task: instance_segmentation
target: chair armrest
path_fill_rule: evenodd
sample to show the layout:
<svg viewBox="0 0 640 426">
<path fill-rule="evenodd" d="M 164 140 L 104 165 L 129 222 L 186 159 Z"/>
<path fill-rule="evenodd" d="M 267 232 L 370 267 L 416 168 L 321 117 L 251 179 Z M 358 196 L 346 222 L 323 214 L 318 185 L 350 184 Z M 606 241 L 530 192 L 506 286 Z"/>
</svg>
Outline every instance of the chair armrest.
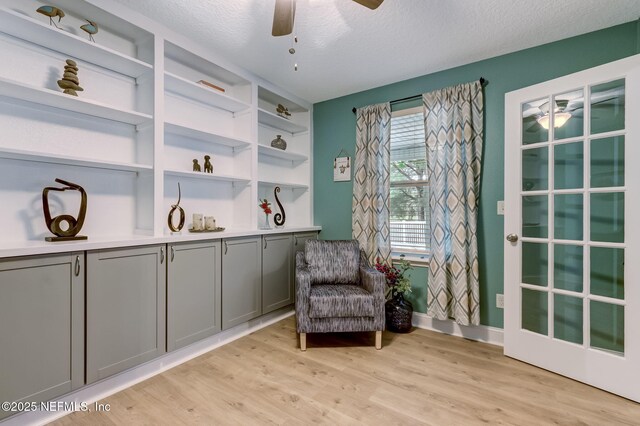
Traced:
<svg viewBox="0 0 640 426">
<path fill-rule="evenodd" d="M 385 302 L 386 282 L 384 274 L 373 268 L 360 266 L 360 277 L 362 287 L 372 294 L 374 299 L 374 330 L 384 330 L 385 326 Z"/>
<path fill-rule="evenodd" d="M 296 326 L 298 332 L 307 333 L 310 328 L 310 320 L 308 316 L 309 308 L 309 299 L 311 283 L 310 274 L 304 259 L 304 252 L 296 252 L 295 287 L 295 304 Z"/>
</svg>

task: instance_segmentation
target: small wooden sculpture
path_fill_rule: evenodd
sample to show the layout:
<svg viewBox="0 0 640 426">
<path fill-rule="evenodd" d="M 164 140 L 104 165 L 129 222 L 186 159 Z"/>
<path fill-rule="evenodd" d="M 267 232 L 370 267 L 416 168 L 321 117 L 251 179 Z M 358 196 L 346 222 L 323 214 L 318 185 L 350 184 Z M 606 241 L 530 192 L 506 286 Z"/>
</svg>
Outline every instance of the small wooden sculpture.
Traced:
<svg viewBox="0 0 640 426">
<path fill-rule="evenodd" d="M 274 222 L 277 227 L 282 227 L 284 224 L 286 219 L 285 212 L 285 211 L 282 205 L 279 200 L 277 195 L 280 191 L 281 190 L 279 186 L 276 186 L 274 190 L 274 196 L 277 204 L 281 212 L 282 213 L 278 213 L 274 214 Z"/>
<path fill-rule="evenodd" d="M 57 29 L 58 27 L 53 20 L 54 17 L 58 17 L 60 22 L 63 16 L 65 18 L 65 13 L 60 9 L 56 7 L 50 6 L 42 6 L 36 10 L 37 12 L 49 17 L 50 25 L 54 25 Z"/>
<path fill-rule="evenodd" d="M 204 164 L 204 172 L 207 173 L 213 173 L 213 169 L 212 165 L 210 161 L 210 157 L 209 155 L 205 155 L 204 158 L 205 159 Z"/>
<path fill-rule="evenodd" d="M 63 79 L 57 81 L 58 86 L 63 89 L 64 89 L 63 93 L 75 96 L 77 96 L 76 91 L 83 91 L 84 89 L 79 86 L 79 80 L 77 76 L 78 68 L 76 62 L 70 59 L 67 59 L 64 69 Z"/>
<path fill-rule="evenodd" d="M 278 104 L 276 110 L 277 114 L 285 118 L 289 118 L 291 115 L 288 110 L 284 105 L 280 104 Z"/>
<path fill-rule="evenodd" d="M 94 21 L 86 20 L 89 23 L 84 25 L 83 24 L 80 28 L 89 34 L 89 40 L 95 42 L 95 40 L 93 37 L 93 35 L 98 33 L 98 25 Z"/>
<path fill-rule="evenodd" d="M 195 172 L 199 172 L 201 171 L 201 167 L 198 163 L 198 161 L 197 159 L 193 159 L 193 171 Z"/>
<path fill-rule="evenodd" d="M 185 221 L 185 213 L 183 209 L 179 206 L 181 199 L 181 190 L 179 182 L 178 185 L 178 189 L 179 193 L 177 202 L 171 206 L 171 209 L 168 216 L 168 225 L 169 229 L 173 232 L 180 232 L 184 225 Z M 173 221 L 173 215 L 176 210 L 178 210 L 180 217 L 179 224 L 176 226 L 174 226 Z"/>
<path fill-rule="evenodd" d="M 46 237 L 45 240 L 51 242 L 77 240 L 87 240 L 86 236 L 77 235 L 80 231 L 84 223 L 87 207 L 87 195 L 84 189 L 79 185 L 56 178 L 55 181 L 66 186 L 61 188 L 55 187 L 45 187 L 42 194 L 43 208 L 46 226 L 57 237 Z M 59 215 L 53 218 L 51 216 L 48 195 L 50 191 L 56 191 L 63 192 L 69 190 L 75 190 L 80 192 L 81 196 L 81 202 L 77 219 L 72 216 L 67 214 Z M 67 223 L 67 229 L 62 228 L 62 223 Z"/>
</svg>

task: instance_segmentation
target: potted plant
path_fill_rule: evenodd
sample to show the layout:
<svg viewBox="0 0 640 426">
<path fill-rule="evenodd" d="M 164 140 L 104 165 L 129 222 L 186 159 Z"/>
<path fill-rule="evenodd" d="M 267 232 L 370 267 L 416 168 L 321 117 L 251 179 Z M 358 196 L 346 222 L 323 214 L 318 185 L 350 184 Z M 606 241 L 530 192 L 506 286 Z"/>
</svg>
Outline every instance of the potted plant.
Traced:
<svg viewBox="0 0 640 426">
<path fill-rule="evenodd" d="M 407 271 L 413 269 L 410 263 L 404 259 L 399 262 L 398 266 L 392 264 L 390 265 L 383 263 L 377 257 L 375 268 L 385 275 L 387 287 L 386 295 L 388 300 L 385 304 L 386 328 L 391 331 L 399 333 L 405 333 L 410 331 L 412 327 L 412 321 L 413 308 L 411 303 L 404 298 L 405 293 L 411 292 L 411 283 Z"/>
</svg>

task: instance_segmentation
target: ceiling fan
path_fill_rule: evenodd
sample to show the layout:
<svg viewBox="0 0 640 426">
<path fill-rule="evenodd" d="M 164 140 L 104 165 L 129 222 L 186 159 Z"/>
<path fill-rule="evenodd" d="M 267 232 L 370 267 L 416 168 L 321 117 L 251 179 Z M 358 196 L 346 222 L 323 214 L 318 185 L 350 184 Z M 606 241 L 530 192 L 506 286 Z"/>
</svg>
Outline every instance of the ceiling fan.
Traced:
<svg viewBox="0 0 640 426">
<path fill-rule="evenodd" d="M 285 35 L 292 34 L 295 14 L 296 0 L 276 0 L 274 13 L 274 17 L 272 31 L 273 36 L 283 36 Z M 372 10 L 374 10 L 380 6 L 384 0 L 352 0 Z"/>
</svg>

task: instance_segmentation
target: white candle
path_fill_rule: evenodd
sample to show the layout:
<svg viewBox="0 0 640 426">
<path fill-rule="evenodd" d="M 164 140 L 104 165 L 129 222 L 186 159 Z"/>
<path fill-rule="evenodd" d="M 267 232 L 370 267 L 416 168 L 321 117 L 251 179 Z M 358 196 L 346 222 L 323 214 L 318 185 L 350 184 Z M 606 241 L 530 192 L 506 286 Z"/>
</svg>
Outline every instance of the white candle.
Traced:
<svg viewBox="0 0 640 426">
<path fill-rule="evenodd" d="M 215 217 L 211 216 L 207 216 L 203 219 L 205 219 L 205 229 L 208 230 L 215 230 L 216 228 L 216 224 Z"/>
<path fill-rule="evenodd" d="M 193 215 L 192 228 L 194 230 L 199 231 L 203 230 L 203 215 L 198 213 L 194 213 Z"/>
</svg>

